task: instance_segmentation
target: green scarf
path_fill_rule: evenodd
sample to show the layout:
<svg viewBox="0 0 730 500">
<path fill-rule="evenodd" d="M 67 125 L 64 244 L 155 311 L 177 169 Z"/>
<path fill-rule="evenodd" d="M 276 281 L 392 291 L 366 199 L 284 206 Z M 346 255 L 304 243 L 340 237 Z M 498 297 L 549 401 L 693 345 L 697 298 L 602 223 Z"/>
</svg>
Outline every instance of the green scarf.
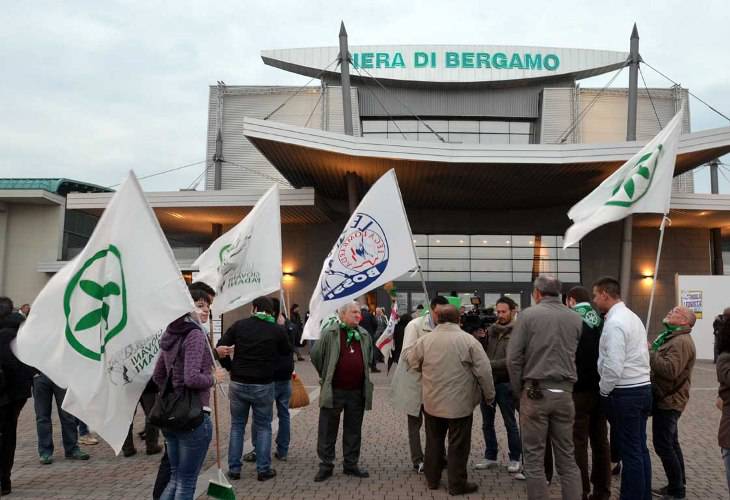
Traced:
<svg viewBox="0 0 730 500">
<path fill-rule="evenodd" d="M 579 313 L 583 320 L 588 326 L 592 328 L 596 328 L 600 326 L 602 322 L 601 318 L 599 315 L 588 302 L 583 302 L 575 305 L 574 310 Z"/>
<path fill-rule="evenodd" d="M 257 319 L 271 323 L 275 323 L 275 320 L 273 316 L 267 313 L 263 312 L 257 312 L 253 313 L 253 317 L 256 317 Z"/>
<path fill-rule="evenodd" d="M 652 351 L 655 352 L 666 342 L 668 336 L 677 331 L 685 329 L 685 326 L 671 325 L 663 321 L 665 328 L 657 337 L 652 344 Z"/>
<path fill-rule="evenodd" d="M 353 340 L 360 342 L 361 340 L 361 336 L 359 331 L 357 327 L 351 327 L 341 321 L 339 325 L 342 330 L 346 331 L 347 335 L 346 342 L 348 346 L 350 345 Z"/>
</svg>

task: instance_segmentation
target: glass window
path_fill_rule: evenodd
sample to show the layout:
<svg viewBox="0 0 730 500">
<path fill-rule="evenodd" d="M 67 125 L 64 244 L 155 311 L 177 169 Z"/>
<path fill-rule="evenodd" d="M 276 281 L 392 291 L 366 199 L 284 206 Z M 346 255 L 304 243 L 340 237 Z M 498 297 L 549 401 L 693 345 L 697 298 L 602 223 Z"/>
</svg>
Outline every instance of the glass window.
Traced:
<svg viewBox="0 0 730 500">
<path fill-rule="evenodd" d="M 429 235 L 429 244 L 433 246 L 434 245 L 445 246 L 453 246 L 468 247 L 469 237 L 466 235 Z"/>
<path fill-rule="evenodd" d="M 431 127 L 434 131 L 441 133 L 442 132 L 448 133 L 449 129 L 448 122 L 447 120 L 424 120 L 418 123 L 418 132 L 431 132 L 425 125 L 426 124 Z"/>
<path fill-rule="evenodd" d="M 503 121 L 498 121 L 480 121 L 479 128 L 480 133 L 484 134 L 484 133 L 507 134 L 509 133 L 509 122 Z"/>
<path fill-rule="evenodd" d="M 396 302 L 398 306 L 398 311 L 404 311 L 402 312 L 408 311 L 408 292 L 396 292 Z"/>
<path fill-rule="evenodd" d="M 580 274 L 578 273 L 558 273 L 558 279 L 562 281 L 564 283 L 580 283 Z"/>
<path fill-rule="evenodd" d="M 418 137 L 419 142 L 433 142 L 440 143 L 441 141 L 436 134 L 431 133 L 427 132 L 419 132 Z M 448 140 L 448 133 L 443 133 L 441 134 L 445 141 Z"/>
<path fill-rule="evenodd" d="M 389 140 L 394 141 L 404 141 L 413 142 L 418 141 L 418 133 L 406 133 L 390 132 L 388 135 Z"/>
<path fill-rule="evenodd" d="M 531 273 L 512 273 L 512 280 L 515 282 L 526 282 L 530 283 L 533 281 Z"/>
<path fill-rule="evenodd" d="M 476 281 L 501 282 L 509 282 L 513 281 L 512 277 L 513 273 L 507 272 L 471 272 L 472 280 Z"/>
<path fill-rule="evenodd" d="M 509 144 L 509 135 L 503 134 L 480 134 L 480 144 L 491 145 L 498 145 Z"/>
<path fill-rule="evenodd" d="M 496 260 L 471 260 L 471 271 L 494 271 L 505 272 L 512 271 L 513 260 L 500 260 L 494 259 Z"/>
<path fill-rule="evenodd" d="M 468 246 L 462 247 L 433 246 L 429 248 L 429 258 L 433 259 L 436 258 L 456 258 L 469 259 L 469 250 Z"/>
<path fill-rule="evenodd" d="M 363 133 L 380 132 L 387 132 L 387 120 L 362 120 L 362 129 Z"/>
<path fill-rule="evenodd" d="M 535 240 L 534 236 L 528 235 L 530 236 L 518 235 L 513 235 L 512 240 L 512 246 L 519 246 L 526 247 L 534 245 Z"/>
<path fill-rule="evenodd" d="M 562 272 L 580 273 L 580 261 L 558 261 L 558 272 Z"/>
<path fill-rule="evenodd" d="M 449 135 L 449 142 L 453 143 L 470 144 L 479 144 L 479 134 L 460 133 L 456 133 L 450 132 Z"/>
<path fill-rule="evenodd" d="M 511 249 L 507 247 L 498 248 L 492 247 L 487 247 L 485 244 L 484 247 L 471 247 L 471 255 L 472 259 L 512 259 L 512 254 Z"/>
<path fill-rule="evenodd" d="M 399 130 L 403 132 L 418 132 L 418 121 L 414 119 L 408 120 L 395 120 L 388 123 L 388 133 L 399 133 Z"/>
<path fill-rule="evenodd" d="M 426 295 L 421 292 L 411 292 L 410 296 L 411 302 L 411 310 L 415 310 L 418 305 L 423 305 L 425 310 L 429 310 L 429 305 L 426 301 Z M 404 307 L 403 312 L 408 311 Z"/>
<path fill-rule="evenodd" d="M 512 144 L 530 144 L 531 142 L 531 136 L 527 135 L 518 135 L 510 134 L 509 139 L 509 143 Z"/>
<path fill-rule="evenodd" d="M 416 252 L 417 256 L 421 259 L 425 259 L 428 258 L 428 247 L 423 247 L 417 246 L 416 248 Z"/>
<path fill-rule="evenodd" d="M 531 130 L 531 122 L 524 121 L 524 122 L 517 121 L 509 122 L 509 130 L 510 134 L 530 134 Z"/>
<path fill-rule="evenodd" d="M 469 259 L 429 259 L 429 264 L 428 271 L 469 271 Z"/>
<path fill-rule="evenodd" d="M 449 123 L 449 132 L 478 133 L 479 133 L 479 121 L 461 120 L 450 120 Z"/>
<path fill-rule="evenodd" d="M 516 259 L 527 259 L 532 260 L 534 257 L 534 248 L 517 247 L 512 249 L 512 257 Z"/>
<path fill-rule="evenodd" d="M 429 281 L 471 281 L 470 272 L 433 272 L 429 271 L 428 276 Z"/>
<path fill-rule="evenodd" d="M 428 236 L 424 235 L 420 235 L 416 234 L 418 235 L 413 235 L 414 244 L 417 246 L 427 246 L 428 244 Z"/>
<path fill-rule="evenodd" d="M 517 260 L 513 261 L 513 271 L 528 272 L 532 272 L 533 266 L 533 260 Z"/>
<path fill-rule="evenodd" d="M 557 252 L 559 259 L 572 260 L 577 260 L 580 258 L 579 253 L 579 249 L 574 247 L 570 247 L 566 249 L 559 248 Z"/>
</svg>

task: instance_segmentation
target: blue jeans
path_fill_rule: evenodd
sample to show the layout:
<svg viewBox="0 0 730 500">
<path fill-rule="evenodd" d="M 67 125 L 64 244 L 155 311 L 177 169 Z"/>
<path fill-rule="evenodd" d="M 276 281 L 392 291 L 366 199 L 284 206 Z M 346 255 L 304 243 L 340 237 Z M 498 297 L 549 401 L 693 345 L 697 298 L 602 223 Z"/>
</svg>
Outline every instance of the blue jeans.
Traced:
<svg viewBox="0 0 730 500">
<path fill-rule="evenodd" d="M 63 447 L 66 456 L 72 455 L 78 448 L 77 419 L 65 411 L 61 407 L 66 391 L 55 384 L 44 374 L 39 374 L 33 378 L 33 394 L 38 440 L 38 452 L 40 456 L 52 456 L 54 449 L 51 414 L 52 410 L 52 400 L 55 399 L 61 425 Z"/>
<path fill-rule="evenodd" d="M 212 426 L 210 416 L 206 414 L 202 423 L 195 430 L 177 432 L 163 431 L 167 447 L 167 454 L 170 466 L 170 479 L 159 500 L 193 500 L 198 476 L 205 460 L 212 437 Z"/>
<path fill-rule="evenodd" d="M 244 384 L 231 381 L 229 388 L 229 392 L 231 419 L 231 428 L 228 455 L 229 472 L 240 472 L 242 465 L 243 445 L 245 429 L 248 419 L 250 409 L 253 409 L 253 417 L 256 430 L 256 438 L 253 442 L 256 452 L 256 467 L 258 473 L 268 472 L 271 468 L 271 446 L 272 432 L 271 427 L 275 389 L 274 383 L 266 384 Z"/>
<path fill-rule="evenodd" d="M 277 453 L 279 457 L 287 457 L 289 448 L 290 438 L 290 420 L 289 403 L 292 391 L 291 379 L 284 381 L 274 381 L 275 393 L 275 402 L 277 411 L 278 425 L 277 438 L 276 436 Z M 256 443 L 257 435 L 255 423 L 251 428 L 252 436 L 251 435 L 252 443 Z"/>
<path fill-rule="evenodd" d="M 727 486 L 730 491 L 730 449 L 726 448 L 721 448 L 721 452 L 725 468 Z"/>
<path fill-rule="evenodd" d="M 648 500 L 652 499 L 651 488 L 651 462 L 647 442 L 646 425 L 652 406 L 651 385 L 622 389 L 614 389 L 604 402 L 607 406 L 607 412 L 611 428 L 615 427 L 615 435 L 617 439 L 616 448 L 619 458 L 622 463 L 621 486 L 621 493 L 620 498 L 626 500 Z"/>
<path fill-rule="evenodd" d="M 81 420 L 77 418 L 76 419 L 78 428 L 78 432 L 79 436 L 85 436 L 89 434 L 90 432 L 89 427 Z"/>
<path fill-rule="evenodd" d="M 686 494 L 686 487 L 685 466 L 682 452 L 678 437 L 678 420 L 682 413 L 678 411 L 655 408 L 652 417 L 652 431 L 654 448 L 661 461 L 668 480 L 667 494 L 683 498 Z"/>
<path fill-rule="evenodd" d="M 496 407 L 498 405 L 506 428 L 508 440 L 509 456 L 509 461 L 519 461 L 522 453 L 521 442 L 518 428 L 516 420 L 511 387 L 510 383 L 497 383 L 495 386 L 496 395 L 494 404 L 488 406 L 482 398 L 480 405 L 482 414 L 483 424 L 482 428 L 486 445 L 485 458 L 489 460 L 496 460 L 498 453 L 498 444 L 495 429 L 495 421 Z"/>
</svg>

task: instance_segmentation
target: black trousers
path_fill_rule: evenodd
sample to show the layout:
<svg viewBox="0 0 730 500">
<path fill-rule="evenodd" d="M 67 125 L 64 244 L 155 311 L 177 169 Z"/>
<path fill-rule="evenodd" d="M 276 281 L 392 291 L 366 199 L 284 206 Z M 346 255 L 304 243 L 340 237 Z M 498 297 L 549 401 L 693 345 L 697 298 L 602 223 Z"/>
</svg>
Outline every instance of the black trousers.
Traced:
<svg viewBox="0 0 730 500">
<path fill-rule="evenodd" d="M 463 492 L 467 481 L 467 465 L 471 444 L 471 435 L 473 414 L 466 417 L 451 419 L 438 417 L 430 415 L 424 410 L 426 437 L 426 444 L 424 470 L 429 486 L 437 487 L 440 481 L 446 449 L 445 442 L 448 436 L 447 466 L 448 476 L 448 491 L 453 494 L 459 494 Z"/>
<path fill-rule="evenodd" d="M 144 430 L 146 447 L 148 450 L 153 448 L 158 445 L 159 428 L 149 423 L 147 418 L 154 404 L 156 393 L 143 393 L 139 401 L 145 415 L 145 425 Z M 130 426 L 127 437 L 122 448 L 123 451 L 134 451 L 135 449 L 133 437 L 133 422 Z"/>
<path fill-rule="evenodd" d="M 11 473 L 14 462 L 16 448 L 17 430 L 17 424 L 19 416 L 27 400 L 28 399 L 12 400 L 6 405 L 0 407 L 0 481 L 3 487 L 9 487 L 10 483 Z"/>
<path fill-rule="evenodd" d="M 652 428 L 654 448 L 661 461 L 668 480 L 667 494 L 681 497 L 685 496 L 685 487 L 686 481 L 683 455 L 678 438 L 678 420 L 681 415 L 680 411 L 659 409 L 655 407 L 652 416 Z"/>
<path fill-rule="evenodd" d="M 340 415 L 344 412 L 342 441 L 343 451 L 343 463 L 345 469 L 357 467 L 360 455 L 362 422 L 364 414 L 364 396 L 362 390 L 343 390 L 333 389 L 333 408 L 320 408 L 317 444 L 317 451 L 320 461 L 320 468 L 329 469 L 334 468 L 335 448 L 340 420 Z"/>
</svg>

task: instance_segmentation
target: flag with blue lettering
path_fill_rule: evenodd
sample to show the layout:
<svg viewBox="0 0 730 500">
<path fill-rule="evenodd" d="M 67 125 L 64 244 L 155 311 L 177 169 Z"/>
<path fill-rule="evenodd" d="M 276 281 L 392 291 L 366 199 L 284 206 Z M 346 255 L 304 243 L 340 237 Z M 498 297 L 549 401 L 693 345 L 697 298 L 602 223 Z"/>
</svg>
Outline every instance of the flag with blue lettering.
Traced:
<svg viewBox="0 0 730 500">
<path fill-rule="evenodd" d="M 354 300 L 366 293 L 416 268 L 418 264 L 410 228 L 402 201 L 394 170 L 390 170 L 375 182 L 356 209 L 324 261 L 321 272 L 309 305 L 310 315 L 303 332 L 302 339 L 319 339 L 322 320 L 346 303 Z"/>
</svg>

